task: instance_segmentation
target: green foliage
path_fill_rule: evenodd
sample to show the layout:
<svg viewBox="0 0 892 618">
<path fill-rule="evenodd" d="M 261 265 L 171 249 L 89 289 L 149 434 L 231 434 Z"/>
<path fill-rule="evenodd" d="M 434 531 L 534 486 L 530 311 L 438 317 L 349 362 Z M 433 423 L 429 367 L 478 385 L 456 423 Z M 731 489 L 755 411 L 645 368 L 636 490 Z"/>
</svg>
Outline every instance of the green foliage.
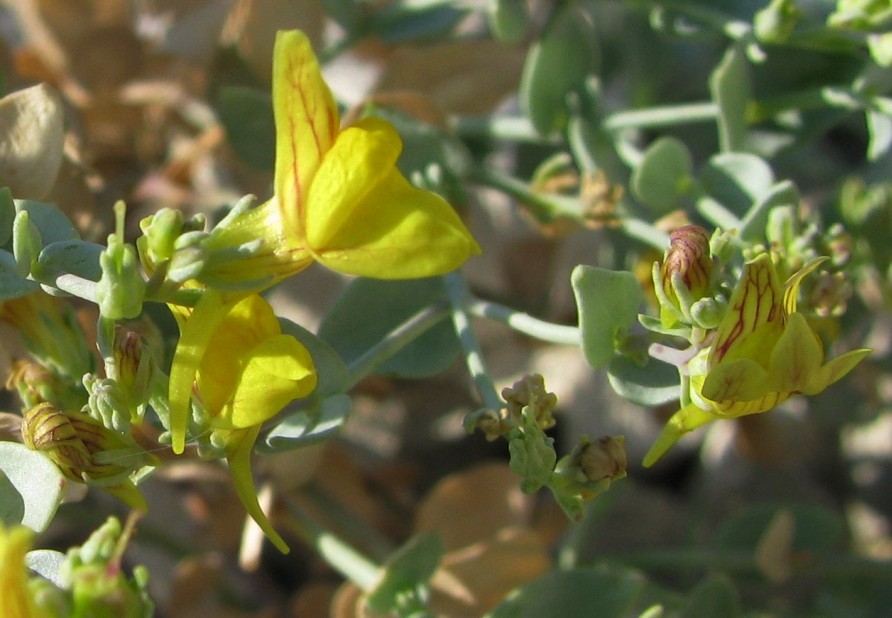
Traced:
<svg viewBox="0 0 892 618">
<path fill-rule="evenodd" d="M 63 496 L 65 483 L 56 466 L 43 455 L 17 443 L 7 442 L 0 442 L 0 520 L 7 525 L 20 523 L 38 532 L 45 530 L 52 521 Z"/>
<path fill-rule="evenodd" d="M 571 275 L 571 279 L 579 312 L 579 321 L 582 337 L 582 347 L 586 360 L 592 367 L 599 368 L 607 366 L 613 358 L 617 340 L 633 323 L 642 302 L 642 292 L 639 284 L 631 273 L 614 271 L 584 266 L 578 266 Z"/>
</svg>

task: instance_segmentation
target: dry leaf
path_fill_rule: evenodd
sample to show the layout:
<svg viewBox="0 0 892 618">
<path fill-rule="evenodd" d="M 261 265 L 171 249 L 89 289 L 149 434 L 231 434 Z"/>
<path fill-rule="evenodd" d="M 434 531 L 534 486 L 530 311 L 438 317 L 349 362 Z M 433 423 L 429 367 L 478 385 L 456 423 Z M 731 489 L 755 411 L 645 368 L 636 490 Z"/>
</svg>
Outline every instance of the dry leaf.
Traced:
<svg viewBox="0 0 892 618">
<path fill-rule="evenodd" d="M 476 466 L 470 470 L 451 475 L 438 482 L 425 497 L 418 510 L 416 521 L 416 531 L 434 530 L 441 534 L 447 551 L 463 548 L 494 537 L 503 529 L 527 524 L 531 518 L 532 499 L 520 490 L 518 479 L 503 462 L 490 462 Z"/>
<path fill-rule="evenodd" d="M 389 59 L 376 91 L 416 91 L 425 93 L 446 112 L 467 115 L 481 115 L 489 112 L 517 87 L 525 55 L 523 48 L 509 47 L 493 41 L 460 41 L 421 47 L 407 47 L 399 50 Z"/>
<path fill-rule="evenodd" d="M 0 137 L 0 177 L 16 198 L 34 199 L 38 200 L 45 197 L 54 184 L 62 162 L 64 133 L 62 104 L 59 95 L 49 86 L 42 84 L 0 98 L 0 126 L 5 127 Z"/>
</svg>

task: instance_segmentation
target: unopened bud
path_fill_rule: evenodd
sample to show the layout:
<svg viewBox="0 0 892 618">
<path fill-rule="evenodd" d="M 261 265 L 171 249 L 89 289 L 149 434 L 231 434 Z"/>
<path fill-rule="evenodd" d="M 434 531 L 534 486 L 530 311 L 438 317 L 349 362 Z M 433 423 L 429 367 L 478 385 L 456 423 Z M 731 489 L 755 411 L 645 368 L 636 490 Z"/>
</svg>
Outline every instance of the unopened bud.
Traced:
<svg viewBox="0 0 892 618">
<path fill-rule="evenodd" d="M 660 303 L 662 324 L 668 327 L 683 319 L 689 322 L 691 305 L 709 292 L 713 264 L 710 249 L 710 237 L 703 228 L 695 225 L 687 225 L 674 230 L 670 236 L 670 246 L 658 271 L 654 268 L 655 289 Z"/>
<path fill-rule="evenodd" d="M 96 486 L 101 486 L 136 510 L 145 511 L 147 507 L 144 499 L 130 480 L 129 475 L 136 470 L 147 465 L 155 465 L 155 459 L 140 449 L 133 441 L 110 429 L 88 415 L 76 412 L 63 412 L 50 404 L 44 403 L 33 407 L 24 414 L 21 429 L 24 444 L 30 448 L 44 453 L 57 465 L 63 475 L 70 480 Z"/>
<path fill-rule="evenodd" d="M 519 425 L 523 424 L 520 420 L 522 416 L 533 416 L 538 427 L 543 430 L 552 427 L 555 423 L 552 413 L 557 403 L 557 398 L 555 394 L 546 391 L 543 376 L 539 374 L 531 374 L 523 377 L 511 387 L 502 390 L 502 396 L 507 404 L 507 419 L 514 424 Z"/>
<path fill-rule="evenodd" d="M 607 490 L 613 482 L 626 476 L 627 459 L 623 437 L 604 436 L 596 442 L 592 442 L 584 435 L 572 452 L 560 460 L 555 469 L 555 476 L 562 491 L 568 494 L 574 494 L 584 501 L 590 500 Z"/>
</svg>

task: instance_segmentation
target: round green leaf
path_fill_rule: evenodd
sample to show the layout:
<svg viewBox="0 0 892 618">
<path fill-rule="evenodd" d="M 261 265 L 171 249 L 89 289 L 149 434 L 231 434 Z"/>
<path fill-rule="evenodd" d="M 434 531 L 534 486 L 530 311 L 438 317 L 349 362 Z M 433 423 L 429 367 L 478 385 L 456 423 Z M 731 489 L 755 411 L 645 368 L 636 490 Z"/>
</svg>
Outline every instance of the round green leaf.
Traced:
<svg viewBox="0 0 892 618">
<path fill-rule="evenodd" d="M 526 59 L 520 85 L 520 100 L 533 125 L 540 134 L 547 134 L 560 130 L 566 125 L 569 115 L 567 98 L 570 93 L 581 91 L 588 77 L 597 71 L 599 63 L 599 50 L 595 43 L 595 32 L 588 14 L 575 3 L 567 3 L 555 10 L 540 39 L 532 47 Z"/>
<path fill-rule="evenodd" d="M 726 152 L 742 151 L 745 146 L 747 131 L 747 107 L 750 96 L 748 65 L 744 45 L 735 43 L 727 51 L 710 78 L 710 87 L 713 98 L 719 109 L 719 139 L 721 151 Z"/>
<path fill-rule="evenodd" d="M 51 582 L 58 587 L 64 589 L 68 584 L 60 573 L 60 569 L 65 559 L 65 554 L 55 550 L 38 549 L 27 552 L 25 561 L 28 568 L 32 571 Z"/>
<path fill-rule="evenodd" d="M 293 414 L 288 414 L 257 444 L 256 451 L 264 453 L 274 453 L 307 446 L 333 438 L 340 430 L 349 416 L 351 409 L 351 401 L 349 395 L 341 394 L 323 399 Z"/>
<path fill-rule="evenodd" d="M 41 240 L 44 246 L 59 242 L 80 240 L 79 233 L 66 215 L 53 205 L 41 202 L 29 200 L 15 200 L 16 212 L 27 211 L 31 222 L 39 231 Z"/>
<path fill-rule="evenodd" d="M 319 337 L 326 341 L 348 365 L 357 360 L 386 337 L 389 333 L 428 306 L 445 301 L 445 291 L 441 279 L 436 278 L 390 281 L 365 278 L 357 278 L 345 290 L 325 317 L 319 329 Z M 460 352 L 460 344 L 450 321 L 445 317 L 439 322 L 379 366 L 377 372 L 408 378 L 424 377 L 442 372 L 455 361 Z"/>
<path fill-rule="evenodd" d="M 0 442 L 0 469 L 6 480 L 0 483 L 0 516 L 7 525 L 22 524 L 39 533 L 46 529 L 51 521 L 62 498 L 65 481 L 54 464 L 43 455 L 16 442 Z"/>
<path fill-rule="evenodd" d="M 617 567 L 598 567 L 553 571 L 513 592 L 489 614 L 487 618 L 539 618 L 543 616 L 559 616 L 563 618 L 620 618 L 627 615 L 644 587 L 645 579 L 637 572 Z"/>
<path fill-rule="evenodd" d="M 689 191 L 692 178 L 692 161 L 690 153 L 684 143 L 674 137 L 663 137 L 651 144 L 645 152 L 639 165 L 634 169 L 631 179 L 631 188 L 634 196 L 659 214 L 665 214 L 678 206 L 681 197 Z"/>
<path fill-rule="evenodd" d="M 103 245 L 77 240 L 55 242 L 44 246 L 40 253 L 35 274 L 45 281 L 52 276 L 64 273 L 70 273 L 89 281 L 99 281 L 102 274 L 99 258 L 104 249 Z"/>
<path fill-rule="evenodd" d="M 795 521 L 794 534 L 791 550 L 795 553 L 806 552 L 815 553 L 826 552 L 840 546 L 844 539 L 844 524 L 837 514 L 829 510 L 818 506 L 802 504 L 773 504 L 767 503 L 754 506 L 733 515 L 723 522 L 716 536 L 716 543 L 723 547 L 752 550 L 756 547 L 770 524 L 780 510 L 789 510 Z"/>
<path fill-rule="evenodd" d="M 404 595 L 413 593 L 426 584 L 438 567 L 444 551 L 444 546 L 441 536 L 434 532 L 423 532 L 411 538 L 390 557 L 376 585 L 368 594 L 366 601 L 370 609 L 374 612 L 386 613 L 399 609 L 401 599 Z"/>
<path fill-rule="evenodd" d="M 16 262 L 14 256 L 9 252 L 4 250 L 0 250 L 0 301 L 19 298 L 39 289 L 39 284 L 34 281 L 20 277 L 16 272 Z"/>
<path fill-rule="evenodd" d="M 504 43 L 518 43 L 524 38 L 531 25 L 531 15 L 528 3 L 524 1 L 512 0 L 490 0 L 487 6 L 487 14 L 490 27 L 495 39 Z"/>
<path fill-rule="evenodd" d="M 608 371 L 608 380 L 615 392 L 631 402 L 644 406 L 658 406 L 679 399 L 679 377 L 677 369 L 670 364 L 649 358 L 647 363 L 642 367 L 626 356 L 615 356 L 610 363 Z"/>
<path fill-rule="evenodd" d="M 581 265 L 575 268 L 571 277 L 579 315 L 579 323 L 582 333 L 582 347 L 587 362 L 594 368 L 606 367 L 613 359 L 617 336 L 627 329 L 635 320 L 643 298 L 641 287 L 633 274 L 629 272 L 615 271 Z"/>
<path fill-rule="evenodd" d="M 236 154 L 251 167 L 262 170 L 273 170 L 275 158 L 275 129 L 271 95 L 267 92 L 241 86 L 228 86 L 220 89 L 217 105 L 217 111 L 221 122 L 225 128 L 228 140 Z"/>
<path fill-rule="evenodd" d="M 742 609 L 737 589 L 728 578 L 720 575 L 711 575 L 695 587 L 687 597 L 684 606 L 679 614 L 679 618 L 735 618 L 743 615 Z"/>
</svg>

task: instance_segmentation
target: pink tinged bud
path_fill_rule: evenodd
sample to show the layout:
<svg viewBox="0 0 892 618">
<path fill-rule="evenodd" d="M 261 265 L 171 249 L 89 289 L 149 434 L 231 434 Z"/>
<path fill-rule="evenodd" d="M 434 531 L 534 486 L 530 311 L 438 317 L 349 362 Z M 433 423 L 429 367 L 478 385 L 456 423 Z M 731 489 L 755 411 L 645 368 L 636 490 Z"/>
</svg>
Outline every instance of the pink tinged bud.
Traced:
<svg viewBox="0 0 892 618">
<path fill-rule="evenodd" d="M 668 296 L 673 302 L 677 302 L 678 298 L 673 280 L 674 275 L 679 275 L 693 300 L 697 300 L 705 295 L 709 288 L 712 265 L 709 244 L 710 238 L 705 229 L 696 225 L 687 225 L 677 229 L 670 234 L 670 248 L 666 255 L 661 268 L 662 285 Z"/>
</svg>

